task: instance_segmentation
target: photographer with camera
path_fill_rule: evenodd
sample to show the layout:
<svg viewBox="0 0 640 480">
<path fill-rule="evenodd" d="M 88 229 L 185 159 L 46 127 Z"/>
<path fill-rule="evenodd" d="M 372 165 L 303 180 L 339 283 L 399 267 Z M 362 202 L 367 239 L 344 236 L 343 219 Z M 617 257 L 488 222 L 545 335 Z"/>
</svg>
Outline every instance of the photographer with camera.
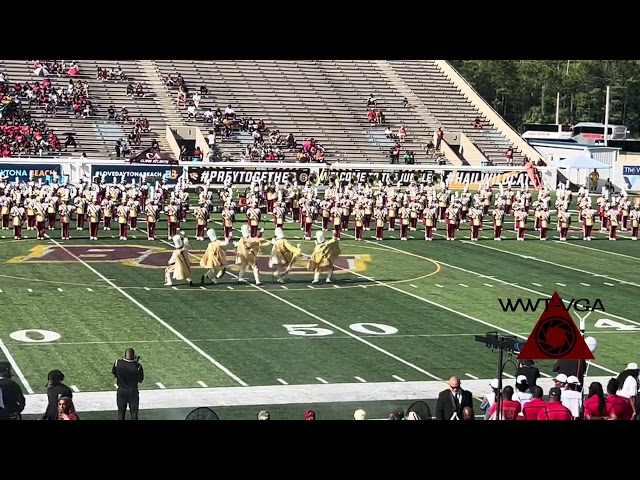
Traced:
<svg viewBox="0 0 640 480">
<path fill-rule="evenodd" d="M 144 378 L 144 371 L 140 361 L 140 357 L 136 356 L 133 348 L 127 348 L 124 353 L 124 357 L 116 360 L 112 368 L 112 374 L 116 377 L 117 385 L 117 392 L 116 397 L 119 420 L 125 420 L 127 406 L 129 407 L 131 420 L 138 420 L 139 402 L 139 384 L 143 382 Z"/>
<path fill-rule="evenodd" d="M 15 381 L 11 379 L 11 373 L 9 368 L 0 364 L 0 420 L 21 420 L 21 412 L 24 410 L 26 402 L 24 395 L 20 387 Z"/>
</svg>

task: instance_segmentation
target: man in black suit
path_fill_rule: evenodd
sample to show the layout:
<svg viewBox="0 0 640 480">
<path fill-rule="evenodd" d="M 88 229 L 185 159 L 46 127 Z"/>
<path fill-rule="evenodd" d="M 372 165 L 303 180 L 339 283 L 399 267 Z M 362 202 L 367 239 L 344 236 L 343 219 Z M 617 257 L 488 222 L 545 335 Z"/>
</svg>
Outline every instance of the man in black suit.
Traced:
<svg viewBox="0 0 640 480">
<path fill-rule="evenodd" d="M 473 411 L 473 397 L 471 392 L 462 389 L 460 379 L 454 375 L 449 381 L 449 389 L 440 392 L 437 400 L 435 416 L 437 420 L 462 420 L 464 417 L 464 411 L 467 406 Z"/>
</svg>

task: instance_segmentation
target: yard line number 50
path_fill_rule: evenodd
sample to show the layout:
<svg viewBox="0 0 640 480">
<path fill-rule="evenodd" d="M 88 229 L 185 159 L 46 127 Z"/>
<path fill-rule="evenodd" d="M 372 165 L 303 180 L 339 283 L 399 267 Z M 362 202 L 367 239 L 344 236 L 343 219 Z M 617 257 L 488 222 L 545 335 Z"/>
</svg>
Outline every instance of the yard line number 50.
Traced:
<svg viewBox="0 0 640 480">
<path fill-rule="evenodd" d="M 312 337 L 319 337 L 328 336 L 334 334 L 334 331 L 330 329 L 318 326 L 318 324 L 285 324 L 284 327 L 290 335 Z M 389 325 L 374 323 L 356 323 L 349 325 L 349 329 L 355 332 L 367 335 L 391 335 L 397 333 L 398 329 Z"/>
</svg>

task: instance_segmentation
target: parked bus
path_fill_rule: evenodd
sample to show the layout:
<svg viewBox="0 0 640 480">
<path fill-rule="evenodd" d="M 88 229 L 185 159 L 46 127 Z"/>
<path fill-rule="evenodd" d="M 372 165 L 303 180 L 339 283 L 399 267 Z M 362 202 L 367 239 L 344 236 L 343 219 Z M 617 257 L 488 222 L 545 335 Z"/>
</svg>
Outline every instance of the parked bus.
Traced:
<svg viewBox="0 0 640 480">
<path fill-rule="evenodd" d="M 585 122 L 581 122 L 571 127 L 572 135 L 571 137 L 579 143 L 590 144 L 604 142 L 604 133 L 605 125 L 601 123 Z M 609 124 L 607 130 L 607 140 L 622 140 L 626 139 L 629 133 L 626 126 Z"/>
<path fill-rule="evenodd" d="M 523 132 L 521 136 L 525 139 L 553 140 L 561 140 L 572 139 L 571 125 L 553 124 L 523 124 L 522 129 Z"/>
</svg>

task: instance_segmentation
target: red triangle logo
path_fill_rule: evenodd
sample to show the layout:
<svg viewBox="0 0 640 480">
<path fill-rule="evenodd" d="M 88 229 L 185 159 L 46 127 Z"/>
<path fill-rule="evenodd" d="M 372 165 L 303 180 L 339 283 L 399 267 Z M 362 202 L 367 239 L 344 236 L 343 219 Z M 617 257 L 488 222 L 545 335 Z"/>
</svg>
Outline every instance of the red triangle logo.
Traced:
<svg viewBox="0 0 640 480">
<path fill-rule="evenodd" d="M 565 307 L 557 292 L 554 292 L 551 300 L 535 326 L 518 356 L 518 360 L 593 360 L 594 356 L 586 344 L 578 328 L 574 322 L 569 312 Z"/>
</svg>

